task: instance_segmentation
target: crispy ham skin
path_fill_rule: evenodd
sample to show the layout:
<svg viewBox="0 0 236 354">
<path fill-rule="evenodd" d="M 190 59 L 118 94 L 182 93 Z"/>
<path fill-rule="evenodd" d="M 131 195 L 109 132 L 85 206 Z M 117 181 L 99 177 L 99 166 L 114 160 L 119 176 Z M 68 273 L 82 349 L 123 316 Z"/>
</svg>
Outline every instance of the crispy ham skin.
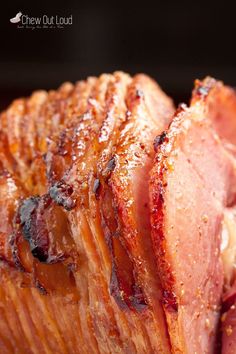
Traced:
<svg viewBox="0 0 236 354">
<path fill-rule="evenodd" d="M 235 166 L 234 159 L 226 143 L 232 143 L 232 137 L 229 130 L 221 128 L 223 117 L 226 121 L 234 118 L 231 109 L 233 105 L 232 90 L 224 88 L 222 84 L 208 78 L 203 83 L 197 82 L 190 107 L 181 106 L 178 110 L 167 131 L 163 133 L 155 139 L 156 157 L 150 180 L 150 193 L 152 238 L 158 266 L 163 292 L 162 296 L 173 353 L 216 353 L 216 347 L 224 279 L 223 267 L 220 252 L 222 222 L 226 208 L 231 207 L 235 197 Z M 224 116 L 224 109 L 227 96 L 230 101 Z M 219 131 L 223 137 L 222 141 L 216 131 Z"/>
<path fill-rule="evenodd" d="M 79 82 L 75 85 L 65 83 L 56 91 L 34 93 L 30 98 L 16 100 L 0 117 L 0 152 L 1 158 L 0 171 L 1 211 L 0 232 L 0 272 L 1 276 L 0 297 L 1 318 L 0 323 L 0 343 L 1 353 L 57 353 L 161 353 L 165 354 L 172 353 L 162 301 L 161 281 L 157 270 L 152 244 L 148 192 L 148 177 L 154 156 L 153 138 L 166 129 L 174 110 L 172 102 L 151 79 L 144 75 L 136 75 L 133 79 L 128 75 L 118 72 Z"/>
</svg>

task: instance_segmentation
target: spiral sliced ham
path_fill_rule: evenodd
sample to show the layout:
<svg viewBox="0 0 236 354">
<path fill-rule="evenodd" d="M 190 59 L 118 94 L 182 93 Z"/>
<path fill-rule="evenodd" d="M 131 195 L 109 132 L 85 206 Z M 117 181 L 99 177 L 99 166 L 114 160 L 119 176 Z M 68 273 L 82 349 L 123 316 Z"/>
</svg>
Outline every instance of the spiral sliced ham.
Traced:
<svg viewBox="0 0 236 354">
<path fill-rule="evenodd" d="M 1 207 L 2 220 L 1 229 L 1 279 L 0 304 L 2 311 L 0 342 L 2 352 L 11 353 L 15 347 L 21 353 L 170 353 L 171 349 L 161 299 L 160 282 L 151 245 L 148 197 L 148 176 L 154 153 L 152 143 L 155 135 L 165 129 L 173 113 L 173 104 L 153 81 L 144 75 L 138 75 L 132 78 L 124 73 L 105 75 L 72 85 L 64 84 L 58 91 L 34 93 L 30 98 L 17 100 L 1 117 L 1 133 L 5 139 L 0 152 L 4 156 L 1 177 L 1 192 L 3 196 Z"/>
<path fill-rule="evenodd" d="M 0 310 L 0 353 L 39 353 L 150 354 L 155 353 L 212 354 L 216 353 L 231 354 L 235 353 L 236 323 L 235 267 L 236 251 L 236 162 L 236 96 L 234 90 L 211 78 L 196 82 L 190 106 L 181 105 L 174 114 L 173 103 L 152 79 L 142 74 L 132 77 L 121 72 L 88 78 L 75 84 L 65 83 L 56 91 L 37 91 L 29 99 L 17 99 L 0 117 Z"/>
</svg>

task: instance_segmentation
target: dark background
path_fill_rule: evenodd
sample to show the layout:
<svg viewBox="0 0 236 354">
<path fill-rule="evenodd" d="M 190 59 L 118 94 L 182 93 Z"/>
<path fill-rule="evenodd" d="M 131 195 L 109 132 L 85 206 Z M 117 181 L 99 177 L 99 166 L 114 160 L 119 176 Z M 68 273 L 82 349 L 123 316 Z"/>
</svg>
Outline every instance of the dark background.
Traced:
<svg viewBox="0 0 236 354">
<path fill-rule="evenodd" d="M 166 91 L 178 101 L 188 100 L 195 78 L 202 78 L 207 74 L 223 80 L 232 86 L 236 86 L 236 28 L 235 11 L 226 1 L 214 2 L 189 1 L 183 2 L 156 1 L 154 4 L 147 1 L 106 2 L 98 1 L 58 1 L 48 2 L 19 2 L 15 1 L 1 2 L 0 21 L 0 109 L 5 108 L 14 97 L 29 95 L 32 90 L 40 88 L 55 88 L 63 82 L 69 80 L 73 82 L 88 76 L 116 70 L 123 70 L 131 73 L 144 72 L 154 77 Z M 44 14 L 51 15 L 68 16 L 73 15 L 73 24 L 62 29 L 18 29 L 17 25 L 9 23 L 9 19 L 19 11 L 31 17 L 39 17 Z"/>
</svg>

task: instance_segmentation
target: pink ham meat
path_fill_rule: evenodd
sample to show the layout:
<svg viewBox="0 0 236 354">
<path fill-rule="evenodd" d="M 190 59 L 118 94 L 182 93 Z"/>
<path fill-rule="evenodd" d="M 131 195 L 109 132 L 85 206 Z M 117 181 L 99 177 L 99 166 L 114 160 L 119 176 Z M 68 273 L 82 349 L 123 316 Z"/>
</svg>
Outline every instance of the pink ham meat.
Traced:
<svg viewBox="0 0 236 354">
<path fill-rule="evenodd" d="M 222 235 L 224 239 L 224 231 L 226 231 L 226 240 L 222 240 L 222 245 L 224 249 L 222 253 L 222 258 L 224 265 L 224 288 L 222 312 L 223 314 L 221 318 L 222 322 L 222 354 L 232 354 L 236 353 L 236 313 L 235 309 L 236 295 L 235 251 L 236 245 L 235 231 L 236 221 L 235 212 L 236 212 L 234 195 L 235 197 L 236 180 L 231 185 L 231 199 L 228 206 L 224 211 L 224 229 Z M 222 83 L 211 78 L 207 78 L 201 82 L 197 80 L 195 86 L 192 99 L 192 103 L 197 102 L 200 96 L 203 96 L 208 109 L 208 116 L 225 147 L 232 156 L 232 164 L 235 165 L 236 137 L 236 97 L 235 90 L 226 86 Z"/>
<path fill-rule="evenodd" d="M 190 108 L 181 106 L 177 112 L 168 130 L 156 138 L 154 145 L 157 152 L 150 180 L 150 193 L 152 237 L 157 263 L 162 285 L 162 296 L 173 353 L 215 353 L 216 347 L 224 278 L 223 267 L 220 254 L 221 232 L 221 225 L 225 208 L 231 205 L 235 197 L 235 171 L 233 158 L 215 131 L 216 124 L 215 117 L 221 115 L 216 115 L 212 108 L 215 99 L 218 105 L 217 112 L 223 113 L 223 109 L 220 105 L 217 97 L 210 96 L 212 92 L 219 84 L 208 78 L 201 86 L 198 82 Z M 222 132 L 225 139 L 233 139 L 226 130 Z M 233 114 L 228 114 L 230 120 Z"/>
<path fill-rule="evenodd" d="M 208 114 L 216 131 L 221 139 L 229 144 L 236 145 L 236 97 L 235 90 L 232 88 L 224 85 L 221 81 L 217 81 L 212 78 L 208 77 L 202 81 L 196 80 L 195 83 L 195 88 L 193 92 L 192 103 L 196 102 L 200 97 L 204 97 L 206 104 L 208 108 Z"/>
<path fill-rule="evenodd" d="M 222 316 L 221 321 L 222 319 L 222 354 L 235 354 L 236 352 L 236 280 L 233 285 L 229 291 L 224 295 L 223 300 L 223 310 L 225 311 Z"/>
</svg>

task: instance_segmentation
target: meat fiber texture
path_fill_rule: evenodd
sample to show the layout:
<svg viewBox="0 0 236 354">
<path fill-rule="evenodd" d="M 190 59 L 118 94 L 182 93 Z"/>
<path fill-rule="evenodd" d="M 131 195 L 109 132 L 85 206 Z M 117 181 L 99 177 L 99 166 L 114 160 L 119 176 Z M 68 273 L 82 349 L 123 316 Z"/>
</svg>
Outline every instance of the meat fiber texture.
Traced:
<svg viewBox="0 0 236 354">
<path fill-rule="evenodd" d="M 172 101 L 152 79 L 141 73 L 133 77 L 121 72 L 88 78 L 75 84 L 65 83 L 56 91 L 37 91 L 30 98 L 17 100 L 0 116 L 0 309 L 0 353 L 98 353 L 102 354 L 125 353 L 129 354 L 174 353 L 236 353 L 236 292 L 234 268 L 236 242 L 232 236 L 236 220 L 234 207 L 236 192 L 235 182 L 236 98 L 234 90 L 210 78 L 196 82 L 190 106 L 181 105 L 176 112 Z"/>
<path fill-rule="evenodd" d="M 151 172 L 150 189 L 152 236 L 160 276 L 162 283 L 164 304 L 172 349 L 175 353 L 216 353 L 219 342 L 219 328 L 224 278 L 222 259 L 220 252 L 222 221 L 226 212 L 231 208 L 235 200 L 235 162 L 228 145 L 231 138 L 226 130 L 220 128 L 220 120 L 226 119 L 224 124 L 229 124 L 232 117 L 231 106 L 232 97 L 220 105 L 217 96 L 221 90 L 221 96 L 226 94 L 229 89 L 209 78 L 202 82 L 197 82 L 189 108 L 183 105 L 179 107 L 167 131 L 156 139 L 156 148 L 157 152 L 153 168 Z M 222 134 L 221 139 L 216 132 L 216 126 Z M 233 97 L 235 109 L 236 101 L 235 94 Z"/>
</svg>

